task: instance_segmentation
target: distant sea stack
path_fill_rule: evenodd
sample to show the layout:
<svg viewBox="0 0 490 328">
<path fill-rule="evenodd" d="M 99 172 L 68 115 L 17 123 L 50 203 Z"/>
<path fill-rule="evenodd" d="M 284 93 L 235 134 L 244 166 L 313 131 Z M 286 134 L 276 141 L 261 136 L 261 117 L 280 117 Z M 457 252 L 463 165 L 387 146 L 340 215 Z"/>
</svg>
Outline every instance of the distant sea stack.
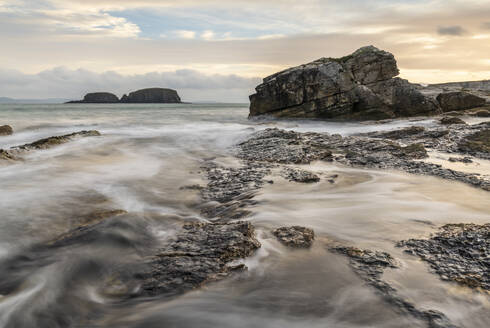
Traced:
<svg viewBox="0 0 490 328">
<path fill-rule="evenodd" d="M 129 93 L 129 95 L 125 95 L 120 99 L 114 94 L 106 92 L 98 92 L 86 94 L 83 100 L 75 101 L 70 101 L 67 103 L 97 103 L 101 104 L 108 103 L 181 103 L 181 100 L 176 90 L 164 88 L 146 88 L 148 89 L 143 89 Z"/>
<path fill-rule="evenodd" d="M 250 96 L 250 117 L 264 115 L 293 118 L 307 118 L 364 119 L 368 120 L 401 117 L 435 115 L 448 110 L 463 110 L 484 105 L 486 100 L 480 97 L 489 92 L 481 89 L 486 87 L 488 81 L 457 83 L 442 85 L 422 86 L 397 77 L 399 71 L 394 55 L 373 46 L 368 46 L 359 49 L 353 53 L 341 58 L 322 58 L 313 62 L 284 70 L 263 79 L 263 83 L 256 87 L 256 93 Z M 440 94 L 448 87 L 463 88 L 472 94 L 461 93 Z"/>
<path fill-rule="evenodd" d="M 129 95 L 125 95 L 121 98 L 120 102 L 125 103 L 181 103 L 181 100 L 176 90 L 164 88 L 148 88 L 129 93 Z"/>
</svg>

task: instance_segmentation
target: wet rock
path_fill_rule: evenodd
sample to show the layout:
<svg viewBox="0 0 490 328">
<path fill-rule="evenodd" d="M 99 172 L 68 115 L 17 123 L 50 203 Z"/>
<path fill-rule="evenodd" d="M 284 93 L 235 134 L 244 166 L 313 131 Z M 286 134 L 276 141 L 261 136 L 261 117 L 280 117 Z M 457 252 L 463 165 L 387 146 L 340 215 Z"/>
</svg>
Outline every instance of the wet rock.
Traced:
<svg viewBox="0 0 490 328">
<path fill-rule="evenodd" d="M 395 59 L 392 54 L 378 49 L 372 46 L 368 46 L 359 49 L 352 54 L 341 58 L 322 58 L 313 62 L 284 70 L 265 78 L 262 84 L 256 87 L 256 93 L 250 96 L 250 116 L 271 115 L 278 117 L 352 118 L 361 119 L 379 119 L 402 116 L 409 116 L 421 114 L 431 114 L 439 112 L 439 107 L 436 101 L 420 93 L 415 86 L 400 78 L 395 78 L 399 73 Z"/>
<path fill-rule="evenodd" d="M 298 182 L 303 183 L 312 183 L 320 181 L 320 177 L 317 175 L 311 172 L 304 170 L 292 168 L 286 167 L 288 168 L 284 168 L 281 172 L 281 175 L 286 179 L 290 181 Z"/>
<path fill-rule="evenodd" d="M 219 165 L 212 161 L 207 161 L 202 167 L 205 172 L 208 179 L 208 184 L 201 191 L 202 200 L 209 202 L 201 208 L 201 213 L 205 216 L 217 220 L 226 220 L 242 218 L 249 215 L 250 211 L 245 208 L 256 203 L 253 199 L 257 190 L 265 183 L 264 177 L 270 173 L 270 169 L 273 165 L 245 161 L 241 167 L 226 167 Z"/>
<path fill-rule="evenodd" d="M 177 235 L 174 241 L 162 249 L 151 259 L 148 270 L 135 276 L 143 282 L 139 293 L 143 295 L 173 295 L 182 293 L 201 286 L 205 283 L 225 278 L 235 271 L 247 269 L 244 265 L 236 265 L 231 262 L 250 256 L 259 248 L 260 244 L 254 235 L 254 227 L 248 222 L 236 222 L 223 224 L 203 223 L 191 223 L 184 225 L 182 230 Z"/>
<path fill-rule="evenodd" d="M 459 150 L 468 153 L 472 154 L 476 154 L 481 153 L 490 154 L 490 129 L 484 129 L 468 136 L 463 139 L 459 144 Z"/>
<path fill-rule="evenodd" d="M 370 136 L 383 138 L 396 140 L 406 138 L 410 136 L 417 135 L 423 133 L 425 130 L 425 128 L 420 126 L 413 126 L 409 127 L 396 130 L 385 132 L 376 132 L 368 134 Z"/>
<path fill-rule="evenodd" d="M 401 147 L 399 153 L 399 155 L 406 158 L 415 159 L 420 159 L 427 158 L 428 156 L 427 152 L 423 144 L 417 143 L 418 144 L 413 144 L 405 147 Z"/>
<path fill-rule="evenodd" d="M 330 250 L 348 257 L 353 271 L 364 281 L 370 286 L 376 289 L 379 294 L 383 297 L 385 301 L 395 307 L 399 312 L 410 315 L 420 320 L 424 320 L 429 328 L 456 328 L 444 314 L 438 311 L 433 310 L 421 309 L 409 301 L 400 296 L 395 288 L 382 279 L 383 272 L 388 268 L 398 268 L 398 262 L 389 254 L 385 252 L 366 250 L 353 247 L 339 246 L 332 246 Z"/>
<path fill-rule="evenodd" d="M 447 159 L 451 162 L 456 162 L 469 163 L 473 163 L 473 161 L 471 157 L 464 157 L 460 158 L 456 157 L 450 157 Z"/>
<path fill-rule="evenodd" d="M 471 288 L 480 288 L 484 290 L 490 290 L 490 224 L 479 225 L 473 224 L 449 224 L 444 226 L 433 236 L 428 239 L 411 239 L 399 242 L 397 246 L 406 248 L 406 252 L 418 256 L 423 260 L 429 263 L 430 267 L 444 280 L 448 280 L 453 281 Z"/>
<path fill-rule="evenodd" d="M 299 226 L 292 226 L 288 227 L 281 227 L 273 231 L 274 236 L 282 243 L 287 246 L 291 247 L 300 248 L 308 248 L 312 245 L 314 238 L 314 231 L 308 228 Z"/>
<path fill-rule="evenodd" d="M 479 117 L 490 117 L 490 111 L 488 110 L 480 110 L 476 112 L 475 111 L 474 116 Z"/>
<path fill-rule="evenodd" d="M 60 136 L 55 136 L 39 140 L 32 143 L 26 144 L 20 146 L 12 147 L 13 150 L 30 150 L 47 149 L 57 145 L 63 144 L 78 137 L 83 137 L 98 136 L 102 135 L 98 131 L 94 130 L 84 131 L 77 132 Z"/>
<path fill-rule="evenodd" d="M 3 149 L 0 149 L 0 160 L 14 161 L 17 160 L 16 156 L 15 156 L 8 151 Z"/>
<path fill-rule="evenodd" d="M 440 123 L 444 125 L 461 124 L 466 124 L 466 122 L 465 122 L 459 118 L 455 117 L 443 117 L 440 121 Z"/>
<path fill-rule="evenodd" d="M 181 100 L 176 90 L 164 88 L 146 88 L 148 89 L 143 89 L 132 92 L 128 95 L 124 95 L 121 99 L 121 103 L 180 103 Z"/>
<path fill-rule="evenodd" d="M 447 92 L 439 94 L 436 98 L 444 112 L 464 110 L 479 107 L 484 105 L 486 101 L 485 99 L 464 91 L 455 91 L 453 92 Z"/>
<path fill-rule="evenodd" d="M 258 167 L 267 163 L 291 164 L 296 163 L 307 164 L 315 160 L 335 161 L 345 165 L 360 167 L 367 167 L 381 169 L 396 169 L 415 174 L 433 175 L 446 179 L 460 181 L 490 191 L 490 182 L 484 177 L 474 174 L 461 172 L 443 168 L 441 165 L 419 161 L 417 160 L 428 157 L 425 145 L 455 153 L 454 147 L 459 140 L 472 132 L 481 130 L 485 125 L 462 126 L 457 124 L 453 130 L 443 130 L 425 131 L 420 135 L 413 135 L 401 140 L 409 146 L 404 146 L 391 140 L 375 138 L 364 136 L 349 136 L 331 135 L 327 133 L 316 133 L 310 132 L 304 133 L 275 129 L 268 129 L 252 134 L 249 139 L 239 144 L 237 156 L 245 161 L 252 162 Z M 489 153 L 478 152 L 479 157 L 489 156 Z M 430 137 L 432 133 L 443 136 L 437 139 Z"/>
<path fill-rule="evenodd" d="M 0 126 L 0 136 L 4 136 L 11 135 L 13 134 L 13 130 L 11 126 L 7 125 L 2 125 L 4 126 Z"/>
<path fill-rule="evenodd" d="M 183 186 L 178 189 L 182 190 L 201 190 L 205 188 L 205 187 L 198 184 L 193 184 L 195 185 L 189 185 Z"/>
</svg>

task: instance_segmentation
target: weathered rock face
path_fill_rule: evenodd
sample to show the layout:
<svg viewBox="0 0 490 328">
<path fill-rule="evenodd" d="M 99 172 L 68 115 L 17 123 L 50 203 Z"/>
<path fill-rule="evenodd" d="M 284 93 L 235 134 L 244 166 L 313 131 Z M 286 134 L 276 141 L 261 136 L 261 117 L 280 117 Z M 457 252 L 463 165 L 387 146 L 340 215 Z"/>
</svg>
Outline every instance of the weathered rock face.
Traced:
<svg viewBox="0 0 490 328">
<path fill-rule="evenodd" d="M 250 96 L 250 116 L 255 116 L 267 114 L 278 117 L 345 118 L 374 119 L 436 113 L 440 110 L 437 102 L 419 92 L 414 85 L 403 79 L 395 78 L 399 73 L 394 55 L 371 46 L 368 46 L 360 49 L 348 56 L 337 59 L 331 58 L 323 58 L 316 61 L 280 72 L 265 78 L 262 84 L 256 87 L 256 94 Z"/>
<path fill-rule="evenodd" d="M 299 226 L 293 226 L 289 227 L 282 227 L 274 230 L 273 233 L 279 241 L 285 245 L 290 247 L 301 248 L 308 248 L 312 245 L 314 238 L 314 231 L 308 228 Z"/>
<path fill-rule="evenodd" d="M 260 242 L 256 240 L 253 226 L 248 222 L 235 222 L 226 224 L 198 223 L 191 223 L 184 225 L 183 230 L 176 236 L 175 241 L 167 246 L 154 256 L 150 263 L 150 269 L 146 272 L 138 274 L 138 278 L 142 280 L 142 284 L 140 293 L 144 295 L 171 294 L 178 294 L 198 287 L 206 282 L 218 280 L 230 275 L 233 271 L 246 269 L 244 265 L 232 265 L 233 261 L 250 256 L 260 247 Z"/>
<path fill-rule="evenodd" d="M 161 88 L 149 88 L 131 92 L 128 96 L 124 95 L 121 99 L 121 102 L 126 103 L 180 103 L 181 100 L 176 90 L 171 89 Z"/>
<path fill-rule="evenodd" d="M 411 239 L 399 242 L 398 246 L 407 248 L 406 252 L 419 256 L 422 260 L 427 261 L 437 274 L 444 280 L 450 280 L 472 288 L 481 288 L 485 290 L 490 290 L 490 269 L 488 264 L 490 240 L 490 224 L 479 225 L 473 224 L 449 224 L 442 227 L 441 230 L 429 239 Z"/>
<path fill-rule="evenodd" d="M 457 92 L 447 92 L 439 94 L 436 98 L 444 112 L 463 110 L 479 107 L 485 105 L 485 99 L 469 93 L 467 92 L 459 91 Z"/>
<path fill-rule="evenodd" d="M 12 135 L 13 133 L 13 128 L 8 125 L 2 125 L 4 126 L 0 126 L 0 136 Z"/>
<path fill-rule="evenodd" d="M 117 103 L 119 102 L 119 98 L 115 95 L 111 93 L 105 92 L 98 92 L 94 93 L 89 93 L 85 95 L 83 100 L 80 102 L 87 103 Z"/>
</svg>

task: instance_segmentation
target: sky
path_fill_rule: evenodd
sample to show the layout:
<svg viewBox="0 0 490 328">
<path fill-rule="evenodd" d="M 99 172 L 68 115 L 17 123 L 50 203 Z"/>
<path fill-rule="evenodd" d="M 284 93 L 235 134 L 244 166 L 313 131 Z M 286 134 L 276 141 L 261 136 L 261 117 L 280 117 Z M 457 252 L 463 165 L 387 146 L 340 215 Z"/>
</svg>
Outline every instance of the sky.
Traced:
<svg viewBox="0 0 490 328">
<path fill-rule="evenodd" d="M 340 57 L 368 44 L 395 54 L 402 76 L 412 82 L 425 83 L 490 79 L 490 0 L 345 0 L 341 1 L 319 0 L 112 0 L 0 0 L 0 95 L 16 98 L 58 98 L 80 99 L 87 92 L 106 91 L 121 95 L 135 89 L 160 86 L 177 89 L 185 101 L 248 102 L 248 96 L 264 77 L 280 70 L 324 57 Z"/>
</svg>

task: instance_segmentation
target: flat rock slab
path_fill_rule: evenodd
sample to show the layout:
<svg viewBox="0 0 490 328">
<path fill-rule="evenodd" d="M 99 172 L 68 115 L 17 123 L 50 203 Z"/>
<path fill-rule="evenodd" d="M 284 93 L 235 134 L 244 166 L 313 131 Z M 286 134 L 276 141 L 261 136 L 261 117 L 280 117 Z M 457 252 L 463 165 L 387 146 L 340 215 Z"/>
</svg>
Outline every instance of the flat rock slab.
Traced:
<svg viewBox="0 0 490 328">
<path fill-rule="evenodd" d="M 289 227 L 281 227 L 273 231 L 273 233 L 279 241 L 285 245 L 290 247 L 301 248 L 308 248 L 312 245 L 314 238 L 314 231 L 309 228 L 298 226 L 293 226 Z"/>
<path fill-rule="evenodd" d="M 435 235 L 428 239 L 411 239 L 399 242 L 397 246 L 406 248 L 406 252 L 418 256 L 423 260 L 429 263 L 432 269 L 444 280 L 453 281 L 465 286 L 472 288 L 480 288 L 484 290 L 490 290 L 490 224 L 479 225 L 473 224 L 449 224 L 444 226 Z"/>
<path fill-rule="evenodd" d="M 42 139 L 36 141 L 32 143 L 26 144 L 20 146 L 12 147 L 13 150 L 30 150 L 47 149 L 52 147 L 58 145 L 65 143 L 77 137 L 101 136 L 100 132 L 93 130 L 88 131 L 84 130 L 82 131 L 76 132 L 69 134 L 59 136 L 55 136 Z"/>
<path fill-rule="evenodd" d="M 425 143 L 434 148 L 453 152 L 458 142 L 467 142 L 464 147 L 471 147 L 471 154 L 476 153 L 479 157 L 486 158 L 490 152 L 483 152 L 486 146 L 487 137 L 486 132 L 487 122 L 472 126 L 456 125 L 448 132 L 439 128 L 430 131 L 418 129 L 414 132 L 403 132 L 398 136 L 404 136 L 399 142 L 388 139 L 380 139 L 378 135 L 343 136 L 335 134 L 308 132 L 304 133 L 271 128 L 256 132 L 245 141 L 238 145 L 237 157 L 251 163 L 255 166 L 275 164 L 307 164 L 317 160 L 338 162 L 342 164 L 357 167 L 366 167 L 380 169 L 396 169 L 415 174 L 432 175 L 446 179 L 460 181 L 490 191 L 490 181 L 478 174 L 466 173 L 444 168 L 441 165 L 418 160 L 428 157 Z"/>
<path fill-rule="evenodd" d="M 248 222 L 242 221 L 222 224 L 216 223 L 191 223 L 184 225 L 182 230 L 177 234 L 173 242 L 160 250 L 150 261 L 148 271 L 136 275 L 142 282 L 140 294 L 145 295 L 172 295 L 179 294 L 198 287 L 207 282 L 218 280 L 228 276 L 234 271 L 247 269 L 243 264 L 233 265 L 232 262 L 252 255 L 262 244 L 255 238 L 254 227 Z"/>
</svg>

